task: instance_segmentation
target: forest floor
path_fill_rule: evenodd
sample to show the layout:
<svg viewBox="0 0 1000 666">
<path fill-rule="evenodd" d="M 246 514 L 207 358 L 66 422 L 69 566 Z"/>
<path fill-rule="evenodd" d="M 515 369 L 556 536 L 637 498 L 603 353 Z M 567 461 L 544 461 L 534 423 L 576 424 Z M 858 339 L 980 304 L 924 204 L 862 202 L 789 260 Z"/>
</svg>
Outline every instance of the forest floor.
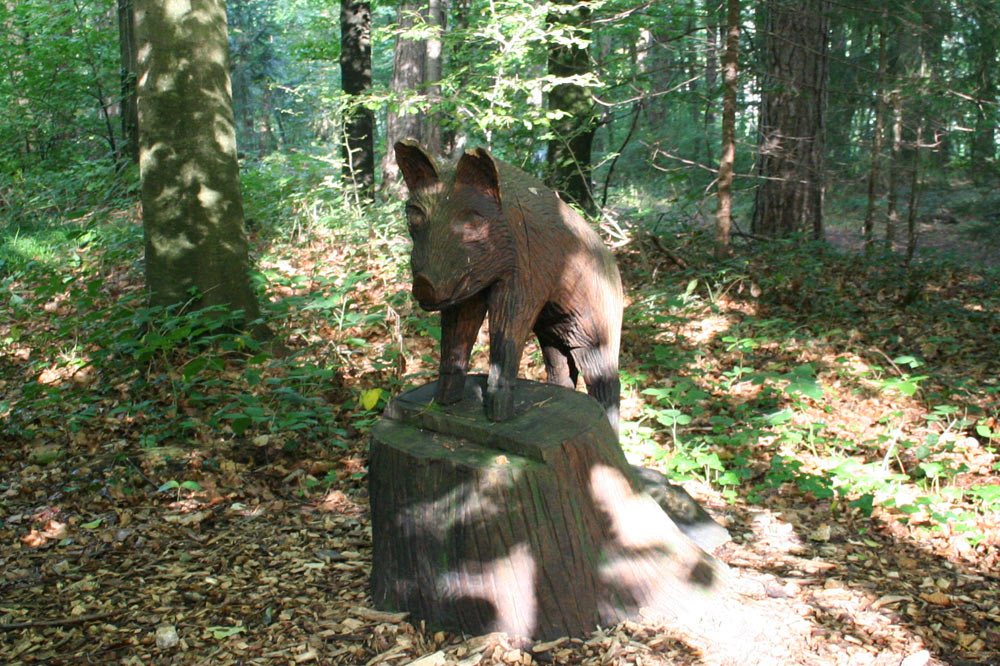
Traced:
<svg viewBox="0 0 1000 666">
<path fill-rule="evenodd" d="M 15 277 L 6 282 L 13 317 L 0 324 L 0 439 L 0 654 L 6 664 L 317 664 L 416 666 L 534 664 L 667 666 L 697 664 L 948 666 L 1000 664 L 1000 510 L 986 493 L 977 505 L 966 491 L 998 484 L 996 380 L 1000 325 L 996 278 L 956 268 L 920 274 L 920 288 L 852 260 L 825 254 L 803 268 L 754 258 L 740 275 L 707 297 L 675 263 L 693 248 L 635 241 L 618 253 L 630 294 L 623 344 L 625 446 L 638 461 L 659 466 L 676 435 L 666 425 L 643 387 L 679 387 L 673 376 L 684 372 L 705 391 L 682 407 L 694 419 L 680 430 L 693 438 L 717 420 L 765 408 L 754 400 L 779 400 L 799 430 L 758 427 L 714 459 L 748 473 L 728 486 L 712 475 L 688 474 L 684 485 L 734 536 L 715 554 L 733 570 L 730 611 L 747 633 L 685 632 L 664 619 L 642 617 L 580 637 L 522 646 L 501 635 L 471 637 L 432 631 L 400 614 L 375 610 L 369 594 L 371 542 L 365 473 L 368 430 L 389 393 L 433 374 L 429 319 L 408 305 L 400 248 L 373 236 L 350 243 L 316 240 L 268 256 L 271 300 L 288 300 L 282 335 L 295 361 L 273 362 L 213 339 L 197 350 L 174 348 L 170 332 L 127 338 L 142 312 L 128 297 L 142 295 L 142 275 L 130 253 L 90 252 L 71 269 L 75 279 Z M 781 373 L 811 363 L 821 397 L 759 396 L 760 386 L 722 374 L 752 363 Z M 866 494 L 832 494 L 814 483 L 834 472 L 819 454 L 827 446 L 858 462 L 856 476 L 880 467 L 906 472 Z M 905 380 L 897 354 L 919 348 L 933 366 L 917 392 L 875 390 L 873 381 Z M 933 458 L 902 450 L 905 438 L 946 447 L 949 476 L 915 477 L 911 470 Z M 835 436 L 792 444 L 821 419 Z M 934 408 L 942 396 L 960 396 L 962 413 Z M 770 340 L 762 331 L 784 319 L 794 327 Z M 678 363 L 652 364 L 677 348 L 686 353 Z M 829 312 L 829 288 L 850 308 Z M 528 353 L 523 371 L 538 379 L 538 362 Z M 776 468 L 794 453 L 803 467 Z M 920 504 L 924 492 L 946 506 Z"/>
<path fill-rule="evenodd" d="M 994 188 L 976 188 L 966 181 L 929 189 L 924 195 L 916 217 L 916 232 L 915 257 L 916 261 L 939 260 L 957 261 L 966 265 L 995 267 L 1000 265 L 1000 212 L 995 207 L 997 200 Z M 828 243 L 846 250 L 861 251 L 865 245 L 861 227 L 864 214 L 861 200 L 854 198 L 841 212 L 842 216 L 833 215 L 823 234 Z M 895 235 L 893 250 L 899 255 L 905 255 L 907 248 L 907 230 L 904 219 Z M 879 241 L 884 240 L 886 232 L 880 219 L 874 234 Z M 846 198 L 843 184 L 837 193 L 842 200 Z"/>
</svg>

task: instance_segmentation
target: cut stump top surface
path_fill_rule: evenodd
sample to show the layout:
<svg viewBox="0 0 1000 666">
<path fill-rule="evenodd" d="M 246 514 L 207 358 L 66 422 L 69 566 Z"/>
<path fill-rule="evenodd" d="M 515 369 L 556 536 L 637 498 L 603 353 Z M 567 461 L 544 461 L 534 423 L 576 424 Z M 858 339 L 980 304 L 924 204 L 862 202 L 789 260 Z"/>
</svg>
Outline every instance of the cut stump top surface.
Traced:
<svg viewBox="0 0 1000 666">
<path fill-rule="evenodd" d="M 466 381 L 465 396 L 460 402 L 443 407 L 434 402 L 437 384 L 433 382 L 405 392 L 390 402 L 385 413 L 386 417 L 444 435 L 460 438 L 482 447 L 520 456 L 539 462 L 552 462 L 565 442 L 574 440 L 583 432 L 593 432 L 609 441 L 617 441 L 604 410 L 595 400 L 586 394 L 568 388 L 519 379 L 514 390 L 515 414 L 510 420 L 495 423 L 486 420 L 483 414 L 482 398 L 487 378 L 483 375 L 469 375 Z M 626 464 L 623 453 L 620 462 Z"/>
</svg>

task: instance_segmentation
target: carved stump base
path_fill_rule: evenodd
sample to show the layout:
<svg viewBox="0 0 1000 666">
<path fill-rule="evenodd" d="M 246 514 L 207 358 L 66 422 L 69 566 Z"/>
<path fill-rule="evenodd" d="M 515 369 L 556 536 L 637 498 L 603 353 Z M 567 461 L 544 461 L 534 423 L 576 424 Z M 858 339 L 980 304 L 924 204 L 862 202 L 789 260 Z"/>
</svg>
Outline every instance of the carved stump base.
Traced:
<svg viewBox="0 0 1000 666">
<path fill-rule="evenodd" d="M 489 423 L 482 414 L 483 376 L 469 376 L 463 401 L 444 408 L 433 403 L 435 383 L 410 390 L 392 401 L 373 432 L 370 465 L 370 492 L 374 546 L 372 580 L 375 605 L 381 609 L 409 611 L 414 621 L 475 635 L 500 630 L 514 636 L 542 639 L 580 635 L 647 611 L 679 618 L 688 625 L 711 613 L 719 591 L 725 588 L 726 568 L 688 539 L 643 488 L 623 454 L 599 404 L 587 395 L 568 389 L 520 380 L 515 392 L 515 418 L 502 423 Z"/>
</svg>

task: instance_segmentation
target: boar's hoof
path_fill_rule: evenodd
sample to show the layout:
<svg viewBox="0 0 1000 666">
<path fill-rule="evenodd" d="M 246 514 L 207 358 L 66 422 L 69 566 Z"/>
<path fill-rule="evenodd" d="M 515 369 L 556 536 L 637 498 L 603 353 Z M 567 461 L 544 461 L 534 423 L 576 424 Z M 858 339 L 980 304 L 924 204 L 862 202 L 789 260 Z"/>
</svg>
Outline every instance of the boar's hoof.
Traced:
<svg viewBox="0 0 1000 666">
<path fill-rule="evenodd" d="M 436 400 L 439 404 L 452 404 L 461 400 L 463 396 L 466 375 L 463 373 L 457 373 L 453 374 L 443 374 L 439 377 Z"/>
<path fill-rule="evenodd" d="M 486 416 L 490 421 L 497 422 L 508 420 L 513 416 L 514 411 L 513 392 L 512 387 L 499 387 L 491 391 L 487 390 L 484 400 L 484 407 Z"/>
</svg>

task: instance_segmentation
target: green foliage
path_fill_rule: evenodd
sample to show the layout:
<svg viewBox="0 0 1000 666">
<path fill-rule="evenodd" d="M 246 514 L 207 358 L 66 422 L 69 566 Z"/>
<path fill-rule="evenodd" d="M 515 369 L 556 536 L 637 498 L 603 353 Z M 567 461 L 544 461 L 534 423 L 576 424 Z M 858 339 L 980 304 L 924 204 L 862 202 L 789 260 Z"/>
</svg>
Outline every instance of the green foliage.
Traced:
<svg viewBox="0 0 1000 666">
<path fill-rule="evenodd" d="M 250 446 L 262 450 L 357 446 L 391 394 L 434 373 L 430 340 L 441 337 L 434 319 L 414 312 L 405 281 L 407 248 L 396 201 L 362 208 L 341 183 L 341 116 L 351 102 L 376 110 L 382 129 L 387 111 L 439 115 L 444 126 L 532 171 L 540 172 L 554 117 L 544 95 L 562 81 L 546 73 L 549 46 L 569 42 L 587 45 L 596 73 L 572 81 L 589 86 L 603 119 L 593 147 L 599 188 L 620 152 L 605 221 L 619 242 L 629 290 L 622 381 L 635 405 L 634 421 L 622 424 L 625 447 L 679 479 L 697 479 L 718 487 L 730 501 L 767 501 L 777 492 L 871 518 L 882 512 L 973 531 L 977 520 L 1000 508 L 996 485 L 978 482 L 969 449 L 976 448 L 999 472 L 996 370 L 997 272 L 968 272 L 953 262 L 905 263 L 892 255 L 852 256 L 800 239 L 742 248 L 730 260 L 707 259 L 719 119 L 717 15 L 706 3 L 592 2 L 594 28 L 574 31 L 548 26 L 548 3 L 474 0 L 464 17 L 453 16 L 443 36 L 446 66 L 439 100 L 421 91 L 389 92 L 397 6 L 375 2 L 373 56 L 375 87 L 359 101 L 340 95 L 336 5 L 314 0 L 230 2 L 231 63 L 248 227 L 260 267 L 255 276 L 267 322 L 291 342 L 287 356 L 234 331 L 229 312 L 147 307 L 141 285 L 141 230 L 133 218 L 138 171 L 116 161 L 120 80 L 114 18 L 106 3 L 26 0 L 0 5 L 0 62 L 0 305 L 0 366 L 9 379 L 0 398 L 0 438 L 38 446 L 95 433 L 132 451 Z M 864 214 L 863 183 L 870 166 L 877 60 L 871 37 L 884 27 L 899 49 L 906 29 L 920 25 L 926 72 L 908 70 L 901 56 L 893 79 L 907 102 L 907 131 L 923 123 L 937 147 L 919 161 L 924 182 L 917 214 L 951 214 L 988 261 L 998 244 L 997 195 L 977 127 L 995 127 L 997 108 L 983 91 L 996 19 L 975 2 L 956 2 L 947 27 L 930 15 L 905 19 L 835 7 L 828 133 L 831 218 L 847 229 Z M 736 211 L 738 227 L 752 206 L 758 17 L 744 15 L 739 102 Z M 167 469 L 161 492 L 198 490 Z M 31 449 L 39 466 L 66 448 Z M 434 28 L 419 20 L 407 35 L 426 38 Z M 663 249 L 685 256 L 690 267 L 678 270 Z"/>
<path fill-rule="evenodd" d="M 934 526 L 957 525 L 972 543 L 982 538 L 976 527 L 997 505 L 997 494 L 987 485 L 967 485 L 976 474 L 970 455 L 982 447 L 995 457 L 997 432 L 978 418 L 997 418 L 994 380 L 982 364 L 994 363 L 995 344 L 973 351 L 944 332 L 962 330 L 967 339 L 986 340 L 1000 304 L 991 289 L 997 274 L 961 276 L 959 269 L 939 264 L 904 268 L 885 257 L 869 260 L 816 246 L 790 244 L 770 247 L 722 263 L 698 262 L 699 267 L 677 272 L 636 294 L 627 314 L 623 386 L 643 401 L 637 422 L 623 424 L 623 443 L 632 454 L 653 461 L 673 479 L 697 479 L 718 486 L 727 498 L 765 502 L 772 492 L 791 493 L 870 517 L 883 510 Z M 907 306 L 904 298 L 908 285 L 918 281 L 932 291 L 944 280 L 964 285 L 923 302 L 918 310 Z M 870 402 L 882 409 L 853 418 L 845 404 Z M 714 333 L 696 344 L 685 335 L 702 329 Z M 861 424 L 871 421 L 865 436 L 859 436 Z"/>
<path fill-rule="evenodd" d="M 36 342 L 58 344 L 63 340 L 75 340 L 73 347 L 65 351 L 53 368 L 45 358 L 33 362 L 29 374 L 78 375 L 82 372 L 101 376 L 111 394 L 95 392 L 73 382 L 25 383 L 7 404 L 10 417 L 3 429 L 11 437 L 32 439 L 68 426 L 71 430 L 85 429 L 99 411 L 140 429 L 131 433 L 145 447 L 189 441 L 200 433 L 230 433 L 234 436 L 280 435 L 291 449 L 306 441 L 337 442 L 344 434 L 326 397 L 338 371 L 297 362 L 294 358 L 274 359 L 250 336 L 233 334 L 231 315 L 216 308 L 180 312 L 177 308 L 150 308 L 135 296 L 127 296 L 102 308 L 95 297 L 103 290 L 101 278 L 84 282 L 54 280 L 39 291 L 32 306 L 39 308 L 55 294 L 65 294 L 75 310 L 61 314 Z M 29 309 L 24 307 L 16 315 L 28 326 Z M 113 391 L 125 391 L 130 400 L 117 402 Z M 245 388 L 245 392 L 232 392 L 234 384 Z"/>
<path fill-rule="evenodd" d="M 4 63 L 5 75 L 0 78 L 0 177 L 26 177 L 39 166 L 51 170 L 74 169 L 90 160 L 105 158 L 118 139 L 110 117 L 119 85 L 119 65 L 113 13 L 109 16 L 106 3 L 89 0 L 54 2 L 25 0 L 0 6 L 0 25 L 4 25 L 4 35 L 0 42 L 0 60 Z M 9 192 L 0 179 L 0 203 Z"/>
</svg>

